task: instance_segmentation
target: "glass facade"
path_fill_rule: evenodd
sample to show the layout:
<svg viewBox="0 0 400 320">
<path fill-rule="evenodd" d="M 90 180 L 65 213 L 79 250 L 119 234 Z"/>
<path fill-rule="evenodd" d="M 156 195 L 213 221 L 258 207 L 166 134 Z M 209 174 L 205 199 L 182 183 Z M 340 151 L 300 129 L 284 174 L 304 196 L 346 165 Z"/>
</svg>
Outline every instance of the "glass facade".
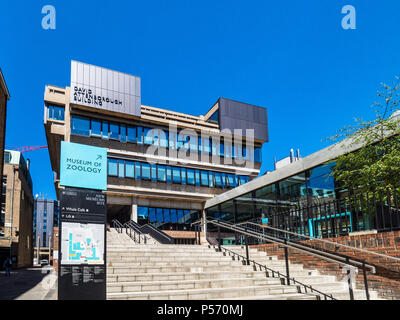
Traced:
<svg viewBox="0 0 400 320">
<path fill-rule="evenodd" d="M 181 167 L 174 167 L 156 164 L 149 165 L 151 164 L 143 162 L 123 160 L 123 159 L 108 158 L 108 175 L 123 178 L 134 178 L 137 180 L 145 180 L 171 183 L 178 184 L 184 184 L 209 187 L 212 188 L 216 187 L 221 188 L 232 188 L 250 181 L 250 176 L 240 176 L 211 171 L 199 170 L 192 169 Z"/>
<path fill-rule="evenodd" d="M 77 135 L 99 137 L 108 140 L 108 139 L 117 140 L 123 142 L 159 146 L 179 150 L 183 148 L 187 151 L 207 154 L 216 156 L 216 155 L 241 159 L 252 160 L 257 163 L 262 163 L 261 150 L 259 147 L 254 148 L 254 159 L 251 159 L 251 153 L 243 145 L 233 146 L 232 143 L 221 141 L 217 142 L 208 137 L 193 137 L 186 135 L 171 133 L 166 132 L 162 130 L 139 126 L 133 126 L 111 122 L 105 120 L 91 119 L 84 117 L 72 115 L 71 120 L 71 133 Z"/>
<path fill-rule="evenodd" d="M 312 169 L 292 176 L 282 180 L 242 195 L 236 198 L 207 209 L 207 217 L 210 219 L 222 219 L 232 223 L 237 223 L 254 219 L 263 219 L 273 226 L 305 234 L 313 233 L 312 228 L 319 223 L 312 220 L 316 218 L 323 208 L 340 197 L 340 189 L 335 182 L 331 174 L 334 163 L 324 164 Z M 234 177 L 228 175 L 226 182 L 230 185 L 235 184 Z M 221 182 L 219 173 L 215 177 L 215 184 L 220 186 Z M 317 213 L 303 212 L 305 208 L 311 208 L 315 208 Z M 343 208 L 343 214 L 346 215 L 346 210 Z"/>
<path fill-rule="evenodd" d="M 191 210 L 176 209 L 164 208 L 157 208 L 138 206 L 137 214 L 138 218 L 138 223 L 142 225 L 149 223 L 156 227 L 160 229 L 167 230 L 191 230 L 192 228 L 190 224 L 198 220 L 200 217 L 199 211 Z"/>
<path fill-rule="evenodd" d="M 46 103 L 46 107 L 48 111 L 48 119 L 63 121 L 65 120 L 65 107 Z"/>
</svg>

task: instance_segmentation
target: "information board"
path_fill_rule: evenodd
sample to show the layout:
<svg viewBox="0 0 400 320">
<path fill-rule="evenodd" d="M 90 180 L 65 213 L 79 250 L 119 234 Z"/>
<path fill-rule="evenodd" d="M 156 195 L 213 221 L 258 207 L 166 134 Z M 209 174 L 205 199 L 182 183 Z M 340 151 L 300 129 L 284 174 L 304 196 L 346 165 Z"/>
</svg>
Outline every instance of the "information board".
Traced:
<svg viewBox="0 0 400 320">
<path fill-rule="evenodd" d="M 59 259 L 58 294 L 59 300 L 106 300 L 106 230 L 105 226 L 106 222 L 106 196 L 99 191 L 73 188 L 67 188 L 60 191 L 60 220 L 59 243 Z"/>
</svg>

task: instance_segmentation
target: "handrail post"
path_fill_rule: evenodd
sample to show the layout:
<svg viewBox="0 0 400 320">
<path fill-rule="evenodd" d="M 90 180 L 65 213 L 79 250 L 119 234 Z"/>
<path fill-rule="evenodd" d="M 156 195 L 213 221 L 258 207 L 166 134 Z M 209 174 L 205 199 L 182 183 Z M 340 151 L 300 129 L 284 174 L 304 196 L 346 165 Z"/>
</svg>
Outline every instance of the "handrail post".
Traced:
<svg viewBox="0 0 400 320">
<path fill-rule="evenodd" d="M 220 253 L 221 251 L 221 238 L 220 231 L 220 227 L 218 224 L 218 249 Z"/>
<path fill-rule="evenodd" d="M 247 265 L 250 265 L 249 257 L 248 242 L 248 237 L 249 236 L 245 235 L 245 241 L 246 251 L 246 255 Z"/>
<path fill-rule="evenodd" d="M 370 300 L 369 292 L 368 287 L 367 276 L 365 264 L 365 262 L 364 260 L 362 264 L 363 272 L 364 282 L 366 294 L 366 299 L 369 300 Z"/>
<path fill-rule="evenodd" d="M 284 245 L 285 262 L 286 268 L 287 284 L 290 285 L 290 279 L 289 266 L 288 255 L 288 251 L 287 246 L 285 246 Z M 284 242 L 285 245 L 287 244 L 287 239 L 285 239 Z"/>
<path fill-rule="evenodd" d="M 349 289 L 350 300 L 354 300 L 354 296 L 353 291 L 351 280 L 350 271 L 350 269 L 348 269 L 347 272 L 348 281 Z M 347 256 L 346 261 L 346 263 L 349 264 L 349 259 Z"/>
<path fill-rule="evenodd" d="M 198 237 L 198 244 L 201 245 L 201 226 L 199 223 L 198 230 L 199 228 Z"/>
</svg>

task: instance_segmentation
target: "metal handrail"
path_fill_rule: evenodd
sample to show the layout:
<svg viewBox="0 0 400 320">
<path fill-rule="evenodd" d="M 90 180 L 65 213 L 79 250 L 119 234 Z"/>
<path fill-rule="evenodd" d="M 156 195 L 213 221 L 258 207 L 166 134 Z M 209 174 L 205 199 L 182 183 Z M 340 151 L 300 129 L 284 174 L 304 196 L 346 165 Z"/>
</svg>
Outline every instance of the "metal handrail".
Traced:
<svg viewBox="0 0 400 320">
<path fill-rule="evenodd" d="M 247 258 L 224 247 L 221 246 L 221 250 L 222 249 L 229 253 L 229 257 L 232 252 L 234 259 L 234 256 L 238 256 L 238 257 L 242 258 L 242 263 L 245 263 L 247 261 L 252 263 L 255 270 L 256 272 L 256 264 L 259 268 L 261 272 L 263 267 L 267 274 L 267 277 L 269 277 L 268 271 L 272 273 L 272 277 L 276 277 L 275 276 L 276 273 L 280 279 L 286 279 L 286 280 L 289 285 L 291 280 L 294 283 L 304 287 L 305 289 L 305 293 L 307 293 L 307 289 L 310 289 L 311 292 L 315 292 L 324 296 L 324 297 L 326 301 L 328 297 L 332 300 L 338 300 L 334 298 L 332 294 L 327 294 L 320 291 L 314 288 L 310 285 L 304 284 L 300 282 L 294 278 L 291 278 L 285 275 L 278 271 L 276 271 L 266 266 L 259 263 L 254 260 L 247 259 Z M 215 249 L 215 245 L 213 245 L 214 250 Z M 281 284 L 284 284 L 284 280 L 283 283 Z"/>
<path fill-rule="evenodd" d="M 249 230 L 244 230 L 240 227 L 218 220 L 205 220 L 205 223 L 211 223 L 218 226 L 218 247 L 221 248 L 220 235 L 219 227 L 220 227 L 244 234 L 246 241 L 246 251 L 247 259 L 249 262 L 247 236 L 254 237 L 261 240 L 273 242 L 279 244 L 284 247 L 285 251 L 286 268 L 287 274 L 285 277 L 290 284 L 288 254 L 287 248 L 289 248 L 306 253 L 327 261 L 336 263 L 347 267 L 348 269 L 347 274 L 350 275 L 350 269 L 359 270 L 355 265 L 360 265 L 363 269 L 365 288 L 367 298 L 369 301 L 369 295 L 366 274 L 366 268 L 370 268 L 371 272 L 375 273 L 375 267 L 371 265 L 368 265 L 364 262 L 361 263 L 350 258 L 352 257 L 343 257 L 343 255 L 339 255 L 328 253 L 324 251 L 297 244 L 294 243 L 285 239 L 284 240 Z M 354 298 L 352 284 L 349 276 L 348 280 L 350 297 L 352 301 Z M 296 280 L 296 282 L 305 285 L 300 282 Z M 341 260 L 345 258 L 345 262 Z"/>
<path fill-rule="evenodd" d="M 126 227 L 126 232 L 132 240 L 136 243 L 141 243 L 141 235 L 143 238 L 143 243 L 146 244 L 147 244 L 147 237 L 135 228 L 129 223 L 130 221 L 124 224 L 125 229 Z M 132 238 L 132 230 L 134 234 Z M 138 239 L 137 241 L 136 236 L 137 234 Z M 128 231 L 128 227 L 129 229 L 129 234 Z"/>
<path fill-rule="evenodd" d="M 150 224 L 145 224 L 148 226 L 159 234 L 161 235 L 170 241 L 171 241 L 172 238 L 167 235 L 159 230 L 159 229 L 156 228 Z"/>
<path fill-rule="evenodd" d="M 122 230 L 123 226 L 118 220 L 114 219 L 112 221 L 113 228 L 117 229 L 118 234 L 119 233 L 122 233 Z"/>
<path fill-rule="evenodd" d="M 259 234 L 255 231 L 249 230 L 243 230 L 239 227 L 240 228 L 235 228 L 235 226 L 221 221 L 217 221 L 223 228 L 227 228 L 250 236 L 258 238 L 262 240 L 269 241 L 276 243 L 288 248 L 295 249 L 299 251 L 306 252 L 310 254 L 331 262 L 335 262 L 347 266 L 353 266 L 353 264 L 357 264 L 359 267 L 363 264 L 351 257 L 340 254 L 328 253 L 324 251 L 306 246 L 300 244 L 294 243 L 289 240 L 278 238 L 268 235 L 263 234 Z M 369 268 L 372 273 L 375 273 L 375 267 L 371 265 L 365 264 L 365 267 Z M 337 261 L 338 257 L 349 260 L 349 262 Z M 210 223 L 216 224 L 216 220 L 211 220 Z"/>
<path fill-rule="evenodd" d="M 307 238 L 311 240 L 315 240 L 321 242 L 328 243 L 338 247 L 342 247 L 361 252 L 366 253 L 377 256 L 382 257 L 393 260 L 400 261 L 400 258 L 374 252 L 363 249 L 350 246 L 335 242 L 327 240 L 299 234 L 294 232 L 289 231 L 280 229 L 265 225 L 258 224 L 250 221 L 245 221 L 247 222 L 243 222 L 235 224 L 236 225 L 249 224 L 255 225 L 261 228 L 272 229 L 270 230 L 278 231 L 284 233 L 290 234 L 301 237 Z"/>
</svg>

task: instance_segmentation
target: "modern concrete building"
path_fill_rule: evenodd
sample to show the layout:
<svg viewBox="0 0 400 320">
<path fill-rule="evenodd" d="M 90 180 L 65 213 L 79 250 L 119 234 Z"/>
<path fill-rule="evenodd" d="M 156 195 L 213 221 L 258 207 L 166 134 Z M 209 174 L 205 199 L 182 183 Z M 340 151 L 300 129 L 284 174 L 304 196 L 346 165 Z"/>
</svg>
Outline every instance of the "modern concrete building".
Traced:
<svg viewBox="0 0 400 320">
<path fill-rule="evenodd" d="M 52 245 L 53 233 L 53 227 L 58 227 L 59 212 L 59 208 L 58 201 L 41 198 L 36 198 L 34 202 L 34 209 L 33 232 L 33 243 L 36 248 L 38 241 L 40 241 L 39 246 L 42 247 L 49 247 L 49 244 Z"/>
<path fill-rule="evenodd" d="M 188 230 L 192 221 L 198 219 L 203 209 L 205 201 L 236 187 L 245 184 L 259 175 L 261 164 L 261 148 L 268 139 L 267 112 L 264 108 L 223 98 L 219 98 L 204 115 L 195 116 L 141 104 L 141 78 L 82 63 L 71 61 L 71 85 L 64 88 L 46 85 L 44 96 L 44 122 L 55 186 L 58 195 L 60 188 L 60 146 L 63 141 L 107 148 L 108 160 L 107 202 L 107 213 L 109 222 L 116 217 L 121 223 L 131 219 L 142 224 L 151 223 L 162 229 Z M 190 110 L 190 101 L 186 101 L 187 109 Z"/>
<path fill-rule="evenodd" d="M 33 261 L 33 207 L 32 182 L 29 170 L 29 160 L 26 161 L 20 152 L 6 150 L 4 156 L 4 169 L 3 192 L 1 208 L 0 239 L 0 249 L 1 261 L 9 256 L 13 259 L 14 266 L 21 267 L 31 266 Z"/>
<path fill-rule="evenodd" d="M 10 95 L 4 78 L 0 67 L 0 188 L 2 187 L 3 183 L 3 171 L 4 153 L 5 143 L 6 125 L 7 103 L 7 102 L 10 98 Z"/>
</svg>

